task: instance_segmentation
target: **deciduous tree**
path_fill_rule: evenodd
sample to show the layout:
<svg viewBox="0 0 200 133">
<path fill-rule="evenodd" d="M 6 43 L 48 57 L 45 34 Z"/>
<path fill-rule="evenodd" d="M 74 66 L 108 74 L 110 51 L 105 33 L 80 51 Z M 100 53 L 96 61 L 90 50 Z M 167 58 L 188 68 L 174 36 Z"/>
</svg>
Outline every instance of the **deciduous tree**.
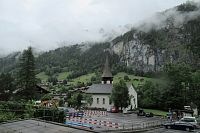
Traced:
<svg viewBox="0 0 200 133">
<path fill-rule="evenodd" d="M 117 108 L 120 107 L 121 109 L 124 108 L 129 107 L 127 106 L 131 103 L 130 102 L 128 91 L 128 87 L 127 87 L 125 82 L 123 81 L 125 80 L 120 80 L 119 83 L 114 84 L 111 96 L 112 101 Z"/>
</svg>

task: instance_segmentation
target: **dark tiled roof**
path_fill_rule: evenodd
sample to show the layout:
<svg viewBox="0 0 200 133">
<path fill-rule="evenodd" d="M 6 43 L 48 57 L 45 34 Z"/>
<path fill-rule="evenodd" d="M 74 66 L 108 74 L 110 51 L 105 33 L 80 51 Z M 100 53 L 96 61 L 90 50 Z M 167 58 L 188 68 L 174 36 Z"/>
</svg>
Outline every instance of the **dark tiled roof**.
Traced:
<svg viewBox="0 0 200 133">
<path fill-rule="evenodd" d="M 97 94 L 111 94 L 112 92 L 112 87 L 113 89 L 112 84 L 93 84 L 93 85 L 89 87 L 89 88 L 86 92 L 86 93 Z"/>
<path fill-rule="evenodd" d="M 108 55 L 106 58 L 106 62 L 105 63 L 103 72 L 102 77 L 113 77 L 110 69 L 108 59 Z"/>
<path fill-rule="evenodd" d="M 50 93 L 51 92 L 46 86 L 36 85 L 36 90 L 39 91 L 43 91 L 45 93 Z"/>
<path fill-rule="evenodd" d="M 48 88 L 44 86 L 36 85 L 34 89 L 36 89 L 34 91 L 42 93 L 50 93 L 51 92 Z M 20 88 L 16 89 L 14 92 L 13 90 L 13 94 L 19 93 L 25 90 L 23 88 Z"/>
</svg>

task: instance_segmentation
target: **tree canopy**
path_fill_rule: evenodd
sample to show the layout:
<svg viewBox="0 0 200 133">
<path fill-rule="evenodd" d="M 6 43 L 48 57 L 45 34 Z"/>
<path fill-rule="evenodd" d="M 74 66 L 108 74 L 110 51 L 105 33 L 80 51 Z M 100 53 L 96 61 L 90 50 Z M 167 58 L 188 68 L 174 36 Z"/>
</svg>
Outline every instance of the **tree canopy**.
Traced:
<svg viewBox="0 0 200 133">
<path fill-rule="evenodd" d="M 16 89 L 15 86 L 13 76 L 12 78 L 11 74 L 5 73 L 7 74 L 2 73 L 0 76 L 0 86 L 1 84 L 0 89 L 0 100 L 6 101 L 10 99 L 12 95 L 12 92 Z"/>
<path fill-rule="evenodd" d="M 141 107 L 148 108 L 154 108 L 168 110 L 169 108 L 174 109 L 183 109 L 184 106 L 193 104 L 197 105 L 197 107 L 200 107 L 200 103 L 198 99 L 200 96 L 200 72 L 198 71 L 193 72 L 193 71 L 189 65 L 185 64 L 169 64 L 165 66 L 165 72 L 167 75 L 165 78 L 167 84 L 156 83 L 150 82 L 146 82 L 143 86 L 139 86 L 138 91 L 139 106 Z"/>
<path fill-rule="evenodd" d="M 130 105 L 130 100 L 129 96 L 128 87 L 127 87 L 125 82 L 123 81 L 125 80 L 120 80 L 119 83 L 114 84 L 113 87 L 111 97 L 111 99 L 114 104 L 117 108 L 120 107 L 121 109 L 124 108 L 128 107 L 129 103 Z"/>
</svg>

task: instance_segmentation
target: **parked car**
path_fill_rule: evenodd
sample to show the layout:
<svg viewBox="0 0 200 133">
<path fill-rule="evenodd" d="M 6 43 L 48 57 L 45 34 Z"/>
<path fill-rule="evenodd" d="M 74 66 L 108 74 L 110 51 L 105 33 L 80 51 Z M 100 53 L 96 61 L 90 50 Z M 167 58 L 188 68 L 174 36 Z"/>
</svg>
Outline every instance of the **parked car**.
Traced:
<svg viewBox="0 0 200 133">
<path fill-rule="evenodd" d="M 185 122 L 189 123 L 193 125 L 194 125 L 197 129 L 198 125 L 197 121 L 195 117 L 184 117 L 180 119 L 181 122 Z"/>
<path fill-rule="evenodd" d="M 140 116 L 145 116 L 146 114 L 143 109 L 139 109 L 137 115 Z"/>
<path fill-rule="evenodd" d="M 195 117 L 184 117 L 180 119 L 180 121 L 187 122 L 192 123 L 190 124 L 196 125 L 197 123 L 197 121 Z"/>
<path fill-rule="evenodd" d="M 164 127 L 168 129 L 173 129 L 182 130 L 191 131 L 195 129 L 195 126 L 192 124 L 187 122 L 177 121 L 178 122 L 174 122 L 166 123 L 165 122 Z"/>
<path fill-rule="evenodd" d="M 113 106 L 110 110 L 111 113 L 118 113 L 119 111 L 119 109 L 117 107 Z"/>
<path fill-rule="evenodd" d="M 153 117 L 154 115 L 152 112 L 148 112 L 144 114 L 146 115 L 144 116 L 149 117 Z"/>
<path fill-rule="evenodd" d="M 134 113 L 134 111 L 127 110 L 122 112 L 124 113 L 122 114 L 130 114 Z"/>
</svg>

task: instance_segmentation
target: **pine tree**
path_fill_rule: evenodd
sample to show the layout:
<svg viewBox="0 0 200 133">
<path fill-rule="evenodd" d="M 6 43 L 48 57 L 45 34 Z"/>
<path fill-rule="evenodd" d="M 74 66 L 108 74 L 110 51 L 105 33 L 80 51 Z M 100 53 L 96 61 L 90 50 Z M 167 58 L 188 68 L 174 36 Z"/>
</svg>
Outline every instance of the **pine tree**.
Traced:
<svg viewBox="0 0 200 133">
<path fill-rule="evenodd" d="M 6 73 L 5 75 L 3 72 L 0 76 L 0 100 L 2 100 L 6 101 L 10 99 L 13 91 L 15 88 L 14 84 L 14 80 L 10 74 Z"/>
<path fill-rule="evenodd" d="M 20 94 L 22 94 L 20 95 L 27 99 L 31 99 L 34 98 L 34 90 L 36 85 L 35 68 L 35 62 L 31 47 L 30 47 L 26 50 L 24 50 L 20 59 L 18 74 L 18 84 L 21 90 L 22 90 Z"/>
</svg>

